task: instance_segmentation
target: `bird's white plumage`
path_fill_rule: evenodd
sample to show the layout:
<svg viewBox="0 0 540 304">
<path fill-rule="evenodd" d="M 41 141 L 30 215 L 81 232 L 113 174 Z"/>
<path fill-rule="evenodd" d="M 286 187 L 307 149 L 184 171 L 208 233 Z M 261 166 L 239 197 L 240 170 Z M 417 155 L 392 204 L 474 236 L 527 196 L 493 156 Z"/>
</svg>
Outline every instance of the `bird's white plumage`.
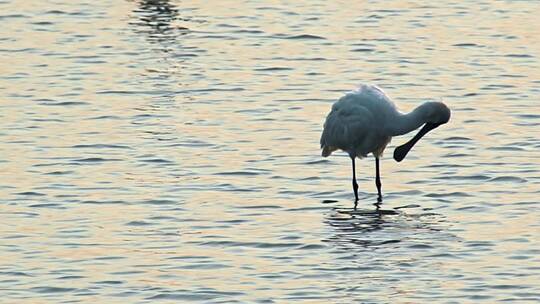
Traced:
<svg viewBox="0 0 540 304">
<path fill-rule="evenodd" d="M 385 123 L 391 121 L 400 114 L 397 110 L 394 104 L 386 94 L 379 87 L 364 84 L 357 89 L 347 94 L 338 100 L 333 106 L 325 121 L 324 128 L 320 141 L 323 156 L 328 156 L 334 151 L 340 149 L 348 153 L 353 157 L 365 157 L 368 153 L 373 153 L 376 157 L 380 156 L 391 139 L 391 135 Z"/>
<path fill-rule="evenodd" d="M 376 168 L 376 183 L 378 194 L 378 202 L 382 202 L 382 196 L 379 166 L 379 159 L 392 137 L 408 133 L 424 125 L 420 131 L 408 142 L 396 148 L 393 155 L 395 160 L 399 162 L 403 160 L 412 147 L 428 132 L 449 121 L 451 113 L 449 108 L 441 102 L 425 102 L 409 113 L 405 114 L 400 113 L 387 95 L 378 87 L 371 85 L 362 85 L 358 89 L 347 94 L 341 98 L 334 104 L 326 119 L 320 142 L 322 150 L 322 156 L 327 157 L 334 151 L 340 149 L 348 153 L 352 161 L 352 180 L 355 197 L 355 209 L 358 198 L 358 187 L 355 174 L 355 157 L 364 157 L 371 153 L 375 156 Z"/>
</svg>

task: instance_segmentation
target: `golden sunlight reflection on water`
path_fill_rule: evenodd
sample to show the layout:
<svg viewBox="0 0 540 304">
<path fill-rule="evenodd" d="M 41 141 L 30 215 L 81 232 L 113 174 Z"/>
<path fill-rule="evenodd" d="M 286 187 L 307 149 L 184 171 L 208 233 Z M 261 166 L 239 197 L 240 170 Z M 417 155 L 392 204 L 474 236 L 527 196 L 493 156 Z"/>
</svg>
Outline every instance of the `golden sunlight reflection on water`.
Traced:
<svg viewBox="0 0 540 304">
<path fill-rule="evenodd" d="M 246 1 L 141 1 L 105 3 L 61 2 L 49 3 L 0 1 L 1 32 L 0 59 L 0 215 L 0 288 L 6 303 L 62 302 L 152 302 L 156 301 L 235 302 L 464 302 L 536 301 L 540 299 L 539 274 L 539 135 L 538 75 L 540 47 L 535 2 L 515 1 L 440 3 L 315 1 L 297 3 Z M 452 121 L 423 138 L 402 164 L 392 161 L 393 149 L 411 138 L 411 134 L 392 139 L 381 164 L 384 202 L 377 213 L 373 158 L 356 162 L 360 193 L 359 212 L 353 212 L 350 161 L 343 152 L 326 159 L 320 158 L 319 141 L 323 120 L 335 100 L 364 81 L 381 86 L 403 111 L 409 111 L 425 100 L 442 100 L 452 108 Z"/>
</svg>

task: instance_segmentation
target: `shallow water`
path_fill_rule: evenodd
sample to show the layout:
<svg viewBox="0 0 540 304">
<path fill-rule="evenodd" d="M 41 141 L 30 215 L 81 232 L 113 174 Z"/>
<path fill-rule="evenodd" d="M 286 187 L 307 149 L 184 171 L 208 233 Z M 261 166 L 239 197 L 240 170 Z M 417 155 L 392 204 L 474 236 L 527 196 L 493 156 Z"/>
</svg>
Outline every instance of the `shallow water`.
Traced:
<svg viewBox="0 0 540 304">
<path fill-rule="evenodd" d="M 538 3 L 531 1 L 466 1 L 459 3 L 426 5 L 413 2 L 368 2 L 353 6 L 347 1 L 310 1 L 305 4 L 251 1 L 57 1 L 0 1 L 0 173 L 0 293 L 3 303 L 69 302 L 134 303 L 169 301 L 177 302 L 344 303 L 387 303 L 540 302 L 540 167 L 540 101 L 540 37 L 538 33 Z M 321 159 L 318 142 L 324 119 L 334 101 L 363 81 L 381 86 L 405 112 L 426 100 L 443 100 L 453 111 L 452 121 L 425 137 L 401 164 L 391 159 L 393 148 L 413 136 L 395 137 L 382 161 L 383 203 L 378 213 L 375 207 L 374 162 L 371 157 L 357 162 L 361 198 L 358 211 L 353 211 L 350 162 L 343 152 Z"/>
</svg>

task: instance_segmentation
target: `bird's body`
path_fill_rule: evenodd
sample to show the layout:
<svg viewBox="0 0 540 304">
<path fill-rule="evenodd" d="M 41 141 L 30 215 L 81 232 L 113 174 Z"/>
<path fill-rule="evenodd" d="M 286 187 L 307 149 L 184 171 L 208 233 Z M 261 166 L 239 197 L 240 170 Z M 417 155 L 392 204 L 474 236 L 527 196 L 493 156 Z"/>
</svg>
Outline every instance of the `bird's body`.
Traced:
<svg viewBox="0 0 540 304">
<path fill-rule="evenodd" d="M 396 149 L 394 157 L 397 161 L 401 161 L 416 142 L 425 134 L 432 129 L 448 121 L 450 117 L 450 110 L 441 102 L 426 102 L 408 114 L 404 114 L 398 111 L 395 105 L 387 95 L 378 87 L 371 85 L 361 85 L 358 89 L 345 95 L 334 104 L 326 119 L 320 141 L 322 152 L 322 156 L 327 157 L 335 150 L 342 150 L 348 153 L 353 163 L 353 185 L 356 201 L 358 200 L 355 172 L 355 157 L 362 158 L 372 153 L 376 160 L 376 182 L 380 202 L 382 199 L 379 170 L 379 159 L 382 155 L 384 150 L 393 137 L 404 134 L 416 129 L 425 124 L 424 128 L 409 142 Z"/>
<path fill-rule="evenodd" d="M 323 156 L 327 157 L 334 151 L 339 149 L 348 153 L 349 155 L 361 158 L 365 157 L 370 153 L 377 157 L 381 156 L 386 146 L 390 141 L 392 136 L 386 126 L 386 122 L 389 122 L 399 114 L 394 104 L 378 87 L 366 85 L 362 85 L 361 87 L 354 91 L 347 94 L 341 98 L 333 105 L 330 113 L 328 114 L 320 143 L 323 150 Z"/>
</svg>

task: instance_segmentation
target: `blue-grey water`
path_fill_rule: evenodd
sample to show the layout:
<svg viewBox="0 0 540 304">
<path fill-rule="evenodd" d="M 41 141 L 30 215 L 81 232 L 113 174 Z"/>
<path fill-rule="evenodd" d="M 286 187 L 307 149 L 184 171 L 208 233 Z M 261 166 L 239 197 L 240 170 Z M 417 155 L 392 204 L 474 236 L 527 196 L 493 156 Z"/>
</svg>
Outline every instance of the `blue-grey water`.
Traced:
<svg viewBox="0 0 540 304">
<path fill-rule="evenodd" d="M 540 41 L 537 1 L 317 1 L 33 1 L 0 0 L 0 295 L 2 303 L 149 303 L 161 302 L 242 303 L 540 303 Z M 394 138 L 382 160 L 383 204 L 377 214 L 373 157 L 356 162 L 360 190 L 359 211 L 353 212 L 350 160 L 343 152 L 321 159 L 318 141 L 324 119 L 334 101 L 363 82 L 380 85 L 404 112 L 427 100 L 443 100 L 452 110 L 452 120 L 424 138 L 401 164 L 392 159 L 393 148 L 411 138 L 412 134 Z"/>
</svg>

